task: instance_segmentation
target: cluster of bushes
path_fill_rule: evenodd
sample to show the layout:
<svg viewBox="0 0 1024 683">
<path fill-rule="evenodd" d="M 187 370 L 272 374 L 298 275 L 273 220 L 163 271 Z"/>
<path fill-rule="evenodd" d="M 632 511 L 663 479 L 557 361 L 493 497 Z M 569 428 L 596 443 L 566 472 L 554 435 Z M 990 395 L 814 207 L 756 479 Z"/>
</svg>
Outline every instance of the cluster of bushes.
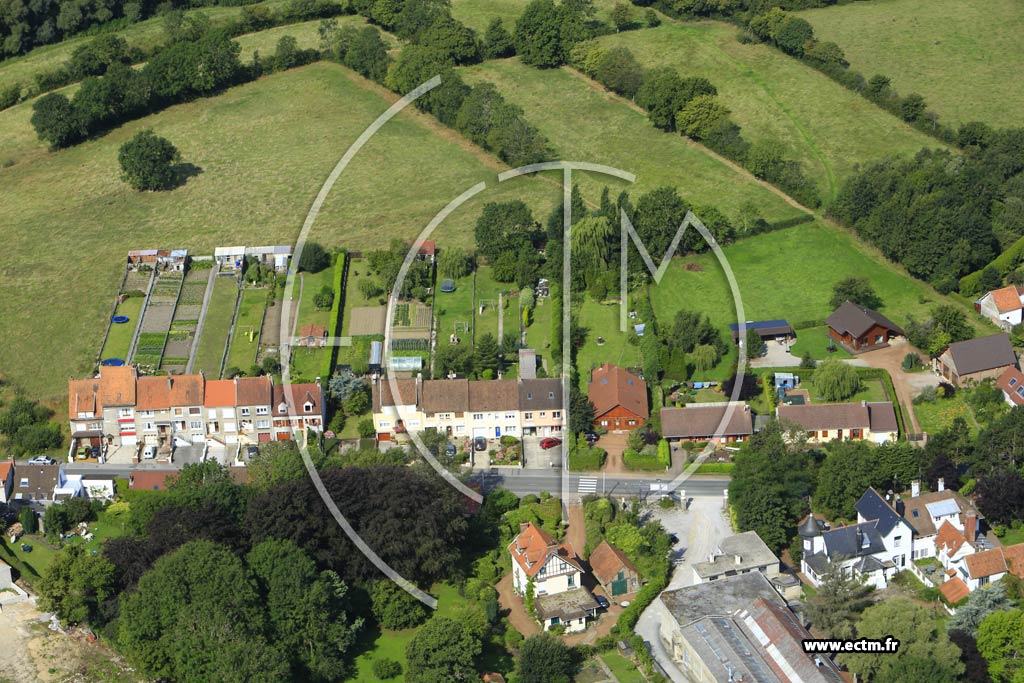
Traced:
<svg viewBox="0 0 1024 683">
<path fill-rule="evenodd" d="M 0 434 L 5 437 L 5 450 L 15 457 L 43 452 L 49 449 L 60 447 L 63 441 L 59 424 L 49 422 L 54 412 L 34 401 L 17 396 L 9 402 L 0 413 Z"/>
<path fill-rule="evenodd" d="M 569 459 L 569 469 L 573 471 L 592 471 L 599 470 L 604 463 L 607 454 L 605 450 L 597 446 L 592 446 L 573 433 L 568 437 Z"/>
<path fill-rule="evenodd" d="M 805 204 L 816 208 L 820 202 L 814 182 L 805 175 L 799 161 L 783 159 L 777 143 L 763 142 L 752 145 L 742 138 L 740 127 L 729 117 L 729 110 L 716 99 L 717 90 L 711 82 L 701 77 L 683 77 L 672 67 L 661 67 L 644 70 L 627 47 L 605 48 L 592 39 L 575 44 L 570 53 L 570 63 L 614 92 L 632 100 L 646 110 L 653 125 L 668 132 L 676 132 L 701 142 L 715 151 L 742 164 L 756 176 L 778 186 Z"/>
<path fill-rule="evenodd" d="M 887 159 L 864 167 L 844 183 L 829 213 L 855 230 L 860 236 L 881 249 L 888 258 L 904 265 L 912 275 L 930 282 L 943 294 L 958 289 L 961 276 L 977 271 L 993 261 L 1001 243 L 1024 236 L 1024 128 L 996 130 L 983 126 L 961 127 L 964 140 L 971 139 L 973 143 L 964 147 L 964 155 L 944 150 L 922 150 L 912 159 Z M 965 293 L 974 293 L 981 281 L 982 272 L 965 279 Z M 1009 270 L 1017 265 L 1012 258 L 1000 264 Z"/>
</svg>

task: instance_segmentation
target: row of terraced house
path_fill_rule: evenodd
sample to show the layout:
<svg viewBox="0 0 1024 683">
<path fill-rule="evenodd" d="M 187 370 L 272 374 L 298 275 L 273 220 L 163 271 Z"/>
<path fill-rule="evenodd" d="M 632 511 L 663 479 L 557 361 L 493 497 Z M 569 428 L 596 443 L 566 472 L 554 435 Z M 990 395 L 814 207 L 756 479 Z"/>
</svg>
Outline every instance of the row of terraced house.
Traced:
<svg viewBox="0 0 1024 683">
<path fill-rule="evenodd" d="M 305 429 L 322 430 L 325 418 L 323 394 L 319 384 L 275 385 L 270 377 L 241 377 L 223 380 L 207 380 L 203 374 L 155 376 L 141 376 L 131 366 L 105 367 L 94 378 L 69 380 L 69 420 L 72 439 L 71 452 L 82 446 L 98 446 L 102 448 L 151 446 L 168 453 L 176 442 L 225 446 L 291 439 Z"/>
</svg>

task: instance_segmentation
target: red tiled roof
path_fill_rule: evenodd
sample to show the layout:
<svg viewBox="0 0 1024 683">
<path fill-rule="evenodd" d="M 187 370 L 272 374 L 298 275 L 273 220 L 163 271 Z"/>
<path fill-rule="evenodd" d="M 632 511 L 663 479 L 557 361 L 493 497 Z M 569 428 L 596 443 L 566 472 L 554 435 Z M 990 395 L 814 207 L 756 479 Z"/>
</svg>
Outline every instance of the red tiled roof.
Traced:
<svg viewBox="0 0 1024 683">
<path fill-rule="evenodd" d="M 1024 542 L 1010 546 L 1006 546 L 1002 548 L 1010 573 L 1019 578 L 1024 578 Z"/>
<path fill-rule="evenodd" d="M 1014 367 L 1008 367 L 1000 376 L 996 382 L 996 386 L 1003 391 L 1006 396 L 1017 406 L 1024 405 L 1024 396 L 1016 392 L 1024 386 L 1024 373 Z"/>
<path fill-rule="evenodd" d="M 101 375 L 99 397 L 101 406 L 127 406 L 136 404 L 136 372 L 131 366 L 103 366 L 100 370 Z"/>
<path fill-rule="evenodd" d="M 269 377 L 262 376 L 260 377 L 241 377 L 235 378 L 236 386 L 236 398 L 238 406 L 247 406 L 270 405 L 272 400 L 272 383 Z"/>
<path fill-rule="evenodd" d="M 967 597 L 970 592 L 969 588 L 961 578 L 955 577 L 943 583 L 939 588 L 940 593 L 943 595 L 948 603 L 954 604 Z"/>
<path fill-rule="evenodd" d="M 649 415 L 645 382 L 623 369 L 606 362 L 600 367 L 593 370 L 588 389 L 588 395 L 595 408 L 595 417 L 600 417 L 614 408 L 620 406 L 645 420 Z"/>
<path fill-rule="evenodd" d="M 948 557 L 953 557 L 967 541 L 966 537 L 955 527 L 948 520 L 943 522 L 938 531 L 935 542 L 936 549 L 941 552 L 944 550 Z"/>
<path fill-rule="evenodd" d="M 1002 548 L 995 548 L 966 556 L 966 564 L 970 577 L 975 579 L 992 576 L 997 574 L 1006 572 L 1008 569 Z"/>
<path fill-rule="evenodd" d="M 989 292 L 996 307 L 1000 314 L 1022 309 L 1021 297 L 1022 291 L 1015 284 L 998 289 Z"/>
<path fill-rule="evenodd" d="M 0 484 L 4 483 L 14 470 L 14 463 L 10 461 L 0 462 Z"/>
<path fill-rule="evenodd" d="M 434 255 L 436 250 L 435 242 L 431 240 L 425 240 L 422 244 L 419 250 L 419 254 L 428 255 Z"/>
<path fill-rule="evenodd" d="M 152 376 L 138 377 L 137 386 L 137 398 L 135 406 L 137 410 L 166 410 L 170 408 L 170 395 L 166 377 Z"/>
<path fill-rule="evenodd" d="M 163 490 L 167 488 L 166 484 L 168 479 L 177 476 L 177 470 L 138 470 L 131 472 L 129 486 L 132 490 Z"/>
<path fill-rule="evenodd" d="M 207 407 L 230 407 L 235 405 L 235 384 L 233 380 L 210 380 L 206 382 L 204 404 Z"/>
<path fill-rule="evenodd" d="M 588 560 L 593 574 L 598 580 L 600 584 L 605 585 L 611 582 L 623 568 L 639 574 L 638 570 L 624 553 L 620 549 L 604 540 L 592 551 Z"/>
<path fill-rule="evenodd" d="M 305 383 L 301 384 L 290 384 L 287 388 L 283 385 L 274 385 L 273 390 L 273 413 L 282 414 L 279 409 L 282 403 L 287 405 L 286 412 L 292 414 L 318 415 L 321 411 L 322 390 L 320 385 L 313 383 Z M 301 407 L 309 400 L 313 405 L 312 413 L 306 413 Z"/>
<path fill-rule="evenodd" d="M 171 376 L 166 377 L 169 382 L 168 386 L 170 405 L 175 406 L 191 406 L 202 405 L 204 401 L 204 378 L 198 374 Z"/>
<path fill-rule="evenodd" d="M 509 552 L 529 578 L 533 578 L 545 564 L 549 556 L 555 555 L 582 571 L 571 547 L 565 544 L 559 545 L 549 533 L 531 523 L 526 523 L 521 528 L 520 534 L 515 537 L 508 547 Z"/>
<path fill-rule="evenodd" d="M 98 414 L 102 409 L 97 404 L 100 389 L 100 380 L 92 379 L 77 380 L 71 379 L 69 383 L 69 417 L 74 420 L 79 412 Z"/>
<path fill-rule="evenodd" d="M 321 325 L 308 324 L 300 326 L 299 334 L 298 336 L 303 338 L 308 337 L 322 338 L 326 336 L 326 330 L 325 326 Z"/>
</svg>

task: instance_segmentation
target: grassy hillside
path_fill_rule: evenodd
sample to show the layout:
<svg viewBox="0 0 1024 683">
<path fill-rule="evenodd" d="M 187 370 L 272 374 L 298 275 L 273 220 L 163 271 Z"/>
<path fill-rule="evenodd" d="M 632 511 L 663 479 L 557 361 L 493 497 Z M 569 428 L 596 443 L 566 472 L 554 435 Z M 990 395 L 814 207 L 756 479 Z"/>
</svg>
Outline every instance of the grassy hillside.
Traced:
<svg viewBox="0 0 1024 683">
<path fill-rule="evenodd" d="M 67 377 L 90 371 L 127 249 L 151 247 L 185 247 L 199 253 L 223 244 L 274 243 L 293 241 L 318 190 L 346 148 L 395 98 L 337 65 L 321 63 L 273 76 L 130 123 L 101 138 L 55 153 L 47 152 L 27 131 L 14 125 L 19 116 L 27 126 L 25 105 L 0 114 L 0 149 L 13 140 L 20 146 L 15 165 L 0 169 L 0 202 L 4 207 L 4 235 L 8 251 L 1 270 L 12 294 L 0 298 L 0 319 L 5 320 L 5 343 L 0 346 L 0 366 L 9 379 L 37 396 L 60 395 Z M 326 244 L 362 250 L 379 247 L 392 237 L 413 238 L 450 199 L 481 180 L 492 181 L 500 165 L 421 114 L 409 112 L 393 119 L 361 152 L 335 186 L 310 237 Z M 144 127 L 175 142 L 185 160 L 202 170 L 173 192 L 137 193 L 120 181 L 116 156 L 121 143 Z M 438 243 L 470 243 L 473 223 L 483 202 L 521 196 L 543 216 L 561 198 L 558 187 L 536 177 L 507 183 L 462 207 L 437 234 Z"/>
<path fill-rule="evenodd" d="M 1024 32 L 1024 6 L 1017 0 L 930 0 L 926 3 L 910 0 L 871 0 L 799 13 L 811 23 L 820 39 L 834 41 L 841 46 L 852 69 L 862 72 L 867 78 L 876 73 L 887 75 L 901 95 L 916 92 L 924 96 L 930 107 L 940 115 L 941 120 L 954 126 L 972 120 L 982 120 L 994 126 L 1020 126 L 1020 112 L 1024 105 L 1024 85 L 1020 79 L 1024 68 L 1024 48 L 1020 38 Z"/>
<path fill-rule="evenodd" d="M 720 98 L 750 141 L 770 140 L 782 143 L 787 157 L 800 160 L 809 176 L 817 180 L 821 195 L 825 200 L 834 197 L 838 186 L 852 171 L 854 165 L 875 160 L 889 154 L 914 154 L 923 146 L 936 146 L 935 140 L 921 133 L 820 73 L 766 45 L 738 43 L 734 26 L 713 22 L 682 24 L 671 22 L 654 29 L 610 35 L 600 39 L 605 46 L 627 46 L 644 67 L 673 66 L 683 75 L 707 77 L 718 89 Z"/>
<path fill-rule="evenodd" d="M 666 133 L 652 127 L 645 116 L 566 70 L 540 70 L 525 66 L 515 58 L 489 62 L 463 70 L 465 78 L 474 83 L 483 80 L 494 82 L 506 98 L 524 109 L 528 120 L 546 135 L 562 158 L 610 165 L 637 174 L 637 181 L 629 191 L 638 194 L 662 185 L 675 185 L 685 198 L 700 206 L 716 206 L 728 216 L 734 216 L 745 202 L 753 202 L 770 222 L 802 214 L 773 193 L 709 156 L 680 136 Z M 581 187 L 587 199 L 597 199 L 603 184 L 612 187 L 616 193 L 627 185 L 604 174 L 581 178 Z"/>
<path fill-rule="evenodd" d="M 26 84 L 33 81 L 34 74 L 56 68 L 69 58 L 76 48 L 91 41 L 95 37 L 91 35 L 83 35 L 50 45 L 39 47 L 24 55 L 0 61 L 0 88 L 16 83 Z M 115 32 L 124 38 L 130 45 L 142 48 L 150 48 L 164 40 L 163 18 L 158 16 L 126 27 Z M 196 10 L 191 10 L 188 14 L 201 13 L 207 16 L 213 25 L 225 23 L 241 16 L 242 7 L 209 7 Z M 263 7 L 278 9 L 284 5 L 287 0 L 267 0 L 258 4 Z"/>
</svg>

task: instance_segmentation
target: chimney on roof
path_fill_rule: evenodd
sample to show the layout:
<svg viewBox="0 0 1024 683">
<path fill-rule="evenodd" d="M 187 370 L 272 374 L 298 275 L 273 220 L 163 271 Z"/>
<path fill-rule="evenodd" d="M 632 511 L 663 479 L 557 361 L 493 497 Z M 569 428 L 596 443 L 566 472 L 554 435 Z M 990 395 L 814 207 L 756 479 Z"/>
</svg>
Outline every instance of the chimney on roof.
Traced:
<svg viewBox="0 0 1024 683">
<path fill-rule="evenodd" d="M 172 389 L 173 385 L 173 380 L 171 376 L 167 376 L 167 387 L 169 391 Z"/>
<path fill-rule="evenodd" d="M 897 513 L 900 517 L 903 517 L 905 513 L 905 505 L 901 497 L 897 494 L 895 502 L 895 509 Z"/>
<path fill-rule="evenodd" d="M 945 485 L 944 478 L 940 477 L 937 482 L 937 489 L 940 493 L 941 492 L 945 490 Z"/>
<path fill-rule="evenodd" d="M 864 535 L 862 529 L 858 526 L 856 529 L 856 542 L 858 549 L 864 546 Z"/>
<path fill-rule="evenodd" d="M 913 480 L 911 486 L 911 497 L 914 498 L 918 497 L 920 494 L 920 480 Z"/>
<path fill-rule="evenodd" d="M 862 400 L 861 403 L 862 407 L 866 407 L 867 402 L 865 401 L 867 400 Z"/>
<path fill-rule="evenodd" d="M 742 556 L 738 554 L 737 553 L 734 557 L 734 561 L 736 565 L 741 565 L 742 563 Z"/>
<path fill-rule="evenodd" d="M 973 545 L 976 539 L 977 527 L 977 515 L 972 511 L 966 513 L 964 523 L 966 540 Z"/>
<path fill-rule="evenodd" d="M 524 532 L 529 528 L 530 524 L 529 522 L 522 522 L 520 525 L 520 533 Z"/>
</svg>

